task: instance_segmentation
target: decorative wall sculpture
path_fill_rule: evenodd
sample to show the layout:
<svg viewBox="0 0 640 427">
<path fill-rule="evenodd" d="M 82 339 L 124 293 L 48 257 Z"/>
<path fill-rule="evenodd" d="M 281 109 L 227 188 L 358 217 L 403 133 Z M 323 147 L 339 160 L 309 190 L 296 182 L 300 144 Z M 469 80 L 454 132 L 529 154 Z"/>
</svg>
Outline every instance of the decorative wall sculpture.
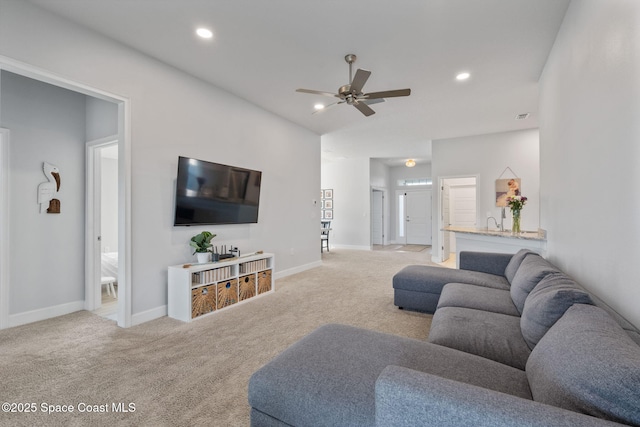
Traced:
<svg viewBox="0 0 640 427">
<path fill-rule="evenodd" d="M 38 189 L 38 202 L 40 205 L 40 213 L 60 214 L 60 200 L 56 198 L 57 195 L 60 189 L 61 182 L 59 169 L 55 165 L 45 162 L 43 164 L 43 172 L 49 181 L 39 184 Z"/>
</svg>

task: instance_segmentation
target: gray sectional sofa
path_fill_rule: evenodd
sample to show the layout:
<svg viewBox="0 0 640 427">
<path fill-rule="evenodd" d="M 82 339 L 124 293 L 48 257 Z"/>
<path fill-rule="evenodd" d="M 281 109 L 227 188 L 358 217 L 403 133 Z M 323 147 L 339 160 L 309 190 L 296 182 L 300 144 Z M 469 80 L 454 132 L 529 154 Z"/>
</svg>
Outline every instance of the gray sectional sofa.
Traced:
<svg viewBox="0 0 640 427">
<path fill-rule="evenodd" d="M 524 250 L 514 255 L 462 252 L 459 269 L 409 265 L 393 278 L 396 305 L 409 309 L 435 313 L 427 342 L 341 325 L 325 325 L 300 340 L 255 373 L 248 384 L 252 426 L 585 426 L 627 424 L 640 426 L 640 333 L 629 323 L 546 260 L 534 253 Z"/>
</svg>

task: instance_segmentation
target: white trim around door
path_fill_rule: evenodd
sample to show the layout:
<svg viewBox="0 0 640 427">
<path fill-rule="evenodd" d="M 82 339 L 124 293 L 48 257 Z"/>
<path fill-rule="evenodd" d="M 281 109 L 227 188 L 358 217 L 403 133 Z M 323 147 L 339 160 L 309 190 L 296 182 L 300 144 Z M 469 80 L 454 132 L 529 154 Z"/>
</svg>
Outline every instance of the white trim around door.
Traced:
<svg viewBox="0 0 640 427">
<path fill-rule="evenodd" d="M 0 55 L 0 70 L 4 70 L 86 95 L 112 102 L 118 105 L 118 151 L 119 155 L 118 164 L 118 244 L 119 262 L 118 285 L 118 327 L 132 327 L 131 258 L 131 114 L 130 99 L 62 77 L 46 70 Z M 0 302 L 0 322 L 4 321 L 5 312 Z M 0 292 L 5 290 L 0 282 Z M 0 328 L 12 325 L 3 326 L 4 322 L 0 324 Z M 6 269 L 2 268 L 3 275 Z"/>
</svg>

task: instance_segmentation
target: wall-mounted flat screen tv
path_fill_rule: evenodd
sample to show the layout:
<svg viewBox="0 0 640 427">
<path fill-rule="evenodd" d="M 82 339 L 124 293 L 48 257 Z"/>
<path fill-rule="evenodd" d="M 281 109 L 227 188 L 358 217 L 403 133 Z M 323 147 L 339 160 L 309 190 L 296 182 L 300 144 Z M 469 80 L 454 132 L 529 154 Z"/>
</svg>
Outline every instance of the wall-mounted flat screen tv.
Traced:
<svg viewBox="0 0 640 427">
<path fill-rule="evenodd" d="M 176 186 L 176 197 L 174 226 L 186 225 L 243 224 L 258 222 L 258 215 L 262 173 L 258 171 L 179 156 Z"/>
</svg>

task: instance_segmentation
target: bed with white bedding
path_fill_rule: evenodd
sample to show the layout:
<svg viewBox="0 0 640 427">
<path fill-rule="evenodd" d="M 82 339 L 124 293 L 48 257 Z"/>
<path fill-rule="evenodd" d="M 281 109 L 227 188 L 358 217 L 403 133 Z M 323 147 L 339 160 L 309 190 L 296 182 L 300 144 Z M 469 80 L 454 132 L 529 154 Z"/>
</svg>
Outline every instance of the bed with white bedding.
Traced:
<svg viewBox="0 0 640 427">
<path fill-rule="evenodd" d="M 114 277 L 117 282 L 118 274 L 118 252 L 106 252 L 101 254 L 101 276 L 107 276 Z"/>
</svg>

